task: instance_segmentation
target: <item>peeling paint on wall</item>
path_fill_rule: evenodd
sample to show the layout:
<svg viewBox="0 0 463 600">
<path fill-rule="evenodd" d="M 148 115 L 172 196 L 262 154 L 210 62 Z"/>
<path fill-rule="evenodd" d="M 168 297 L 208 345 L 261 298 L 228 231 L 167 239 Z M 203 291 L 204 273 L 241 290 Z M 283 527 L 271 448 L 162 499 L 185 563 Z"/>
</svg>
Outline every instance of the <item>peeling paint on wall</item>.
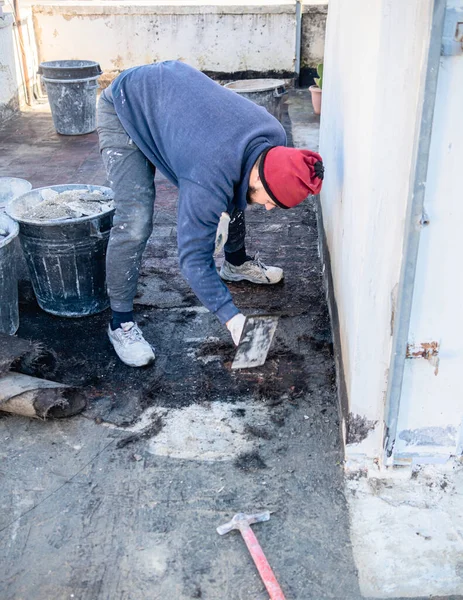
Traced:
<svg viewBox="0 0 463 600">
<path fill-rule="evenodd" d="M 423 342 L 419 344 L 407 344 L 407 352 L 406 354 L 407 358 L 424 358 L 428 360 L 432 357 L 437 356 L 439 352 L 439 343 L 434 341 L 432 342 Z"/>
<path fill-rule="evenodd" d="M 423 358 L 429 362 L 435 368 L 434 373 L 437 377 L 439 369 L 439 351 L 440 347 L 438 342 L 434 341 L 430 342 L 422 342 L 418 344 L 407 344 L 406 359 L 412 359 Z"/>
<path fill-rule="evenodd" d="M 325 34 L 328 5 L 315 5 L 317 6 L 304 5 L 302 17 L 301 42 L 301 60 L 300 85 L 311 85 L 314 83 L 313 78 L 316 74 L 316 68 L 318 64 L 323 62 L 325 39 Z"/>
<path fill-rule="evenodd" d="M 41 60 L 58 60 L 72 48 L 72 58 L 81 56 L 89 39 L 95 40 L 94 54 L 105 73 L 125 69 L 157 60 L 182 59 L 200 70 L 218 73 L 229 73 L 254 71 L 260 74 L 272 71 L 294 75 L 296 18 L 294 6 L 285 4 L 264 6 L 228 6 L 167 5 L 151 6 L 135 5 L 131 6 L 102 4 L 86 5 L 71 2 L 64 5 L 34 6 L 35 24 L 42 34 L 38 37 Z M 82 27 L 86 28 L 86 37 L 81 35 Z M 52 36 L 55 30 L 59 31 L 59 37 Z M 113 29 L 108 37 L 108 28 Z M 235 48 L 235 52 L 230 52 L 231 47 Z"/>
<path fill-rule="evenodd" d="M 362 442 L 375 427 L 378 421 L 369 420 L 365 417 L 357 414 L 349 413 L 347 425 L 347 444 L 353 444 Z"/>
<path fill-rule="evenodd" d="M 399 437 L 402 440 L 406 442 L 406 445 L 422 446 L 455 446 L 457 438 L 457 431 L 455 427 L 451 426 L 445 427 L 427 427 L 410 430 L 404 430 L 400 432 Z"/>
</svg>

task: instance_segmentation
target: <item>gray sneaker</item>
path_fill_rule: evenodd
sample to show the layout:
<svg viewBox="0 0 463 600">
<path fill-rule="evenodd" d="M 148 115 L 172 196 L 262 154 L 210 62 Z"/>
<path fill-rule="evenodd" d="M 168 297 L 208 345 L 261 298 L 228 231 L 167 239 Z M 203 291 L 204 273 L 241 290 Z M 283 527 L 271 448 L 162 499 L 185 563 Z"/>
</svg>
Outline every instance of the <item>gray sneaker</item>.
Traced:
<svg viewBox="0 0 463 600">
<path fill-rule="evenodd" d="M 226 281 L 235 281 L 246 280 L 258 284 L 275 284 L 281 281 L 284 274 L 282 269 L 278 267 L 267 266 L 261 262 L 257 253 L 253 259 L 245 262 L 239 266 L 235 266 L 225 261 L 219 273 L 221 278 Z"/>
<path fill-rule="evenodd" d="M 120 327 L 113 331 L 108 325 L 108 336 L 117 354 L 122 361 L 129 366 L 138 367 L 149 365 L 155 360 L 155 354 L 150 344 L 145 340 L 141 331 L 135 322 L 122 323 Z"/>
</svg>

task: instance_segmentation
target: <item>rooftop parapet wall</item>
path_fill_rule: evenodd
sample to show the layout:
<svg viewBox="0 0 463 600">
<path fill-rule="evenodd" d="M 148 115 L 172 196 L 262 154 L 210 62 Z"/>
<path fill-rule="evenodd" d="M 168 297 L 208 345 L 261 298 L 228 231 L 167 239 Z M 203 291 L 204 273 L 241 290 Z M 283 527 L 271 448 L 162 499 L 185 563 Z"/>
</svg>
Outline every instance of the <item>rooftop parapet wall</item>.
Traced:
<svg viewBox="0 0 463 600">
<path fill-rule="evenodd" d="M 13 31 L 13 17 L 9 14 L 4 14 L 0 19 L 0 122 L 8 118 L 19 106 L 19 76 L 17 71 L 18 67 L 15 50 Z"/>
<path fill-rule="evenodd" d="M 141 3 L 103 2 L 48 2 L 34 5 L 33 9 L 40 60 L 78 59 L 89 58 L 99 62 L 107 79 L 132 66 L 170 59 L 180 59 L 209 74 L 225 78 L 243 74 L 249 76 L 277 76 L 290 77 L 294 75 L 296 56 L 296 2 L 242 2 L 235 4 L 198 3 L 191 2 L 147 2 Z M 313 19 L 317 26 L 312 30 L 308 22 L 303 25 L 305 43 L 311 45 L 302 49 L 301 65 L 316 66 L 324 45 L 324 28 L 319 25 L 326 19 L 326 5 L 304 7 L 303 19 Z"/>
<path fill-rule="evenodd" d="M 328 4 L 315 4 L 308 2 L 303 5 L 302 17 L 301 38 L 301 58 L 300 81 L 301 85 L 313 85 L 313 76 L 316 76 L 316 66 L 324 61 L 324 57 L 325 37 L 326 23 L 328 11 Z"/>
<path fill-rule="evenodd" d="M 30 7 L 22 7 L 20 18 L 20 28 L 11 11 L 11 4 L 3 6 L 3 15 L 0 15 L 0 124 L 5 120 L 10 117 L 29 101 L 28 96 L 32 96 L 36 81 L 35 76 L 37 69 L 37 63 L 36 48 L 32 23 L 32 13 Z"/>
</svg>

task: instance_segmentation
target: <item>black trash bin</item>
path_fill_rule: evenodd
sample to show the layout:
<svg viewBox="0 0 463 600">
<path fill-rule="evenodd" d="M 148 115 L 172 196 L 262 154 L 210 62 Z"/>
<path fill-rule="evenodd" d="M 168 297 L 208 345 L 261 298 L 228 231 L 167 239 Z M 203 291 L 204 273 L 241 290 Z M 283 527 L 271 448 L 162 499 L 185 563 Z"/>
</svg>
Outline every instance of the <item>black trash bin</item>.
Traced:
<svg viewBox="0 0 463 600">
<path fill-rule="evenodd" d="M 99 64 L 93 61 L 64 60 L 44 62 L 40 64 L 39 71 L 45 84 L 55 128 L 57 132 L 63 135 L 81 135 L 89 133 L 96 129 L 96 101 L 98 85 L 97 81 L 102 72 Z"/>
<path fill-rule="evenodd" d="M 36 189 L 14 199 L 6 206 L 7 213 L 19 223 L 20 239 L 31 277 L 33 287 L 39 306 L 45 311 L 55 315 L 66 317 L 81 317 L 101 312 L 109 306 L 109 301 L 106 291 L 105 278 L 106 270 L 105 266 L 106 252 L 114 212 L 113 208 L 99 214 L 71 219 L 36 221 L 23 216 L 28 210 L 43 201 L 41 191 L 46 189 L 61 192 L 72 190 L 100 191 L 110 200 L 113 196 L 111 189 L 101 186 L 70 184 Z"/>
</svg>

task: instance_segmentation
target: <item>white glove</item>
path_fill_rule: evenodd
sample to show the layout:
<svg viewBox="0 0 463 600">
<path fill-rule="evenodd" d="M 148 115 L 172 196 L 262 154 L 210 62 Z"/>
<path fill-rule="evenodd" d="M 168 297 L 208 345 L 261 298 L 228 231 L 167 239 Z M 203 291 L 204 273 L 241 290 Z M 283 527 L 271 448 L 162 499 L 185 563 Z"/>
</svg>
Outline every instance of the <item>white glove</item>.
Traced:
<svg viewBox="0 0 463 600">
<path fill-rule="evenodd" d="M 217 230 L 215 244 L 215 254 L 218 254 L 223 248 L 227 241 L 228 237 L 230 219 L 230 215 L 226 212 L 222 212 L 221 215 Z"/>
<path fill-rule="evenodd" d="M 226 326 L 230 332 L 235 345 L 238 346 L 244 326 L 246 318 L 243 314 L 240 313 L 236 315 L 226 323 Z"/>
</svg>

